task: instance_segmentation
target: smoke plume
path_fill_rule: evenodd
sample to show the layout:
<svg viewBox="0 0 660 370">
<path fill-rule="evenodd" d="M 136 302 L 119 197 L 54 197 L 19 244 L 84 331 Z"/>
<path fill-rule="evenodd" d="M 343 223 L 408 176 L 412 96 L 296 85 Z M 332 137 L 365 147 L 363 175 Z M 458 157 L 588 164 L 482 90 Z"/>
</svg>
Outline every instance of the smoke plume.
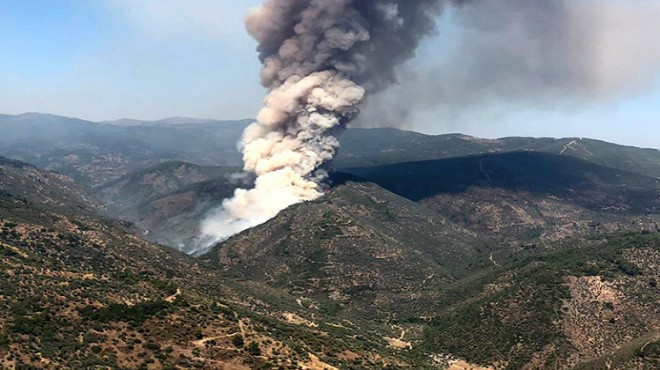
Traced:
<svg viewBox="0 0 660 370">
<path fill-rule="evenodd" d="M 436 122 L 469 122 L 485 111 L 517 112 L 524 108 L 559 109 L 579 109 L 593 103 L 601 103 L 644 92 L 654 87 L 660 74 L 660 45 L 653 35 L 660 33 L 660 2 L 653 0 L 475 0 L 443 17 L 443 24 L 455 40 L 453 45 L 445 45 L 441 53 L 432 53 L 399 73 L 406 75 L 397 86 L 369 99 L 357 124 L 364 126 L 404 126 L 419 122 L 425 111 L 431 112 Z"/>
<path fill-rule="evenodd" d="M 256 122 L 244 132 L 242 143 L 245 171 L 256 175 L 255 188 L 237 190 L 234 197 L 225 201 L 222 208 L 203 223 L 202 232 L 206 245 L 220 241 L 235 233 L 264 222 L 292 204 L 318 198 L 323 194 L 323 185 L 328 176 L 323 165 L 334 157 L 340 144 L 334 135 L 358 114 L 359 107 L 367 95 L 384 89 L 396 81 L 396 67 L 412 57 L 422 38 L 434 31 L 434 19 L 447 2 L 434 0 L 268 0 L 249 14 L 246 21 L 248 32 L 259 42 L 258 50 L 262 63 L 261 80 L 268 93 Z"/>
<path fill-rule="evenodd" d="M 365 102 L 369 124 L 398 126 L 405 122 L 412 111 L 437 106 L 461 111 L 468 107 L 478 107 L 494 102 L 515 102 L 555 104 L 562 99 L 596 99 L 641 86 L 660 63 L 660 50 L 656 41 L 646 42 L 658 27 L 657 16 L 660 9 L 656 2 L 638 0 L 626 5 L 608 0 L 267 0 L 247 16 L 247 30 L 259 42 L 258 50 L 262 63 L 261 80 L 268 93 L 256 122 L 245 131 L 242 144 L 246 172 L 257 175 L 253 189 L 240 189 L 202 224 L 203 244 L 209 246 L 247 228 L 263 223 L 294 203 L 315 199 L 322 195 L 327 173 L 323 166 L 335 156 L 340 144 L 335 136 L 348 122 L 355 119 Z M 408 71 L 400 67 L 413 57 L 424 37 L 435 32 L 435 23 L 444 9 L 451 5 L 453 21 L 463 30 L 461 43 L 450 53 L 441 45 L 442 62 Z M 407 78 L 392 92 L 384 91 L 407 72 Z M 646 25 L 629 26 L 637 21 Z"/>
</svg>

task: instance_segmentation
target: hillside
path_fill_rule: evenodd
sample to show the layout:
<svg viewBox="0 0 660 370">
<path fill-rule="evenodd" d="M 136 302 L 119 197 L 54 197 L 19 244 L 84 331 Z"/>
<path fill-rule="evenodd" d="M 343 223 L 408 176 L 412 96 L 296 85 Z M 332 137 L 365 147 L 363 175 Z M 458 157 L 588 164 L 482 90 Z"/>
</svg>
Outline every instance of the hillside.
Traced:
<svg viewBox="0 0 660 370">
<path fill-rule="evenodd" d="M 331 369 L 352 366 L 362 369 L 382 369 L 392 365 L 398 368 L 423 368 L 424 364 L 403 353 L 392 353 L 382 335 L 358 325 L 339 328 L 342 322 L 315 315 L 315 311 L 297 305 L 296 297 L 256 284 L 239 285 L 216 270 L 180 253 L 150 243 L 131 235 L 120 223 L 99 219 L 94 215 L 60 212 L 59 207 L 51 207 L 50 199 L 28 201 L 12 193 L 13 189 L 2 187 L 0 199 L 0 367 L 8 369 L 42 368 L 46 369 L 115 368 L 185 368 L 216 369 L 285 368 Z"/>
<path fill-rule="evenodd" d="M 500 369 L 656 369 L 660 364 L 660 329 L 657 280 L 660 276 L 660 234 L 655 233 L 610 235 L 588 242 L 575 242 L 556 251 L 526 255 L 522 253 L 507 261 L 499 261 L 497 266 L 485 273 L 440 288 L 441 301 L 446 307 L 425 320 L 403 320 L 400 324 L 405 328 L 405 324 L 424 327 L 418 350 L 422 353 L 448 353 L 478 364 L 487 364 Z"/>
<path fill-rule="evenodd" d="M 109 216 L 130 222 L 143 231 L 145 239 L 187 252 L 194 244 L 194 238 L 198 236 L 200 222 L 213 208 L 219 206 L 225 198 L 229 197 L 241 183 L 240 179 L 231 175 L 236 174 L 237 169 L 228 167 L 202 166 L 177 161 L 168 162 L 127 175 L 94 189 L 95 194 L 107 208 Z"/>
<path fill-rule="evenodd" d="M 657 230 L 660 218 L 660 180 L 605 167 L 574 158 L 534 152 L 513 152 L 430 161 L 405 163 L 377 167 L 344 169 L 349 173 L 380 185 L 393 192 L 412 200 L 421 202 L 444 215 L 461 226 L 493 238 L 517 241 L 537 239 L 559 239 L 565 237 L 623 230 Z"/>
<path fill-rule="evenodd" d="M 578 236 L 587 237 L 620 231 L 651 231 L 660 230 L 660 217 L 659 213 L 649 214 L 625 214 L 595 211 L 580 206 L 574 203 L 553 196 L 485 187 L 474 187 L 457 194 L 439 194 L 422 201 L 425 205 L 444 215 L 457 224 L 478 233 L 507 243 L 520 245 L 529 242 L 561 240 L 565 238 Z"/>
<path fill-rule="evenodd" d="M 213 121 L 201 124 L 154 125 L 148 126 L 123 126 L 95 123 L 76 119 L 42 114 L 31 113 L 15 116 L 0 117 L 0 129 L 4 133 L 0 138 L 0 155 L 24 161 L 68 175 L 89 186 L 97 186 L 125 175 L 167 161 L 175 160 L 191 162 L 203 165 L 240 165 L 240 158 L 236 150 L 236 144 L 243 130 L 250 121 Z"/>
<path fill-rule="evenodd" d="M 653 177 L 660 178 L 660 149 L 645 149 L 613 144 L 602 141 L 582 138 L 532 138 L 516 137 L 491 140 L 456 134 L 434 136 L 392 129 L 349 129 L 342 137 L 342 148 L 339 156 L 334 162 L 335 168 L 377 166 L 396 163 L 431 160 L 472 155 L 533 150 L 546 153 L 574 157 L 590 161 L 597 164 Z"/>
<path fill-rule="evenodd" d="M 195 183 L 159 197 L 154 197 L 137 204 L 126 213 L 122 214 L 122 218 L 145 230 L 145 238 L 149 240 L 187 252 L 192 252 L 196 244 L 195 238 L 199 236 L 199 226 L 202 220 L 215 208 L 220 206 L 223 200 L 232 196 L 235 189 L 242 184 L 231 178 L 223 177 L 222 178 Z"/>
<path fill-rule="evenodd" d="M 267 282 L 273 286 L 316 301 L 321 310 L 342 312 L 360 317 L 397 315 L 397 312 L 423 312 L 427 314 L 433 310 L 431 287 L 451 282 L 467 272 L 460 267 L 471 263 L 486 264 L 491 252 L 496 246 L 456 226 L 424 206 L 399 197 L 372 184 L 349 183 L 333 190 L 331 194 L 320 200 L 291 207 L 269 222 L 231 238 L 203 258 L 214 262 L 231 274 L 236 274 L 251 281 Z M 413 296 L 426 298 L 408 302 L 406 298 Z"/>
<path fill-rule="evenodd" d="M 654 369 L 660 359 L 660 329 L 657 282 L 660 277 L 660 238 L 658 233 L 611 234 L 593 239 L 566 239 L 541 247 L 516 250 L 502 249 L 454 225 L 422 206 L 391 194 L 374 185 L 348 182 L 321 200 L 292 207 L 265 224 L 240 234 L 221 244 L 203 258 L 242 280 L 261 282 L 278 289 L 285 289 L 322 313 L 356 322 L 368 320 L 377 328 L 385 324 L 401 335 L 390 337 L 390 342 L 413 346 L 410 354 L 419 358 L 434 358 L 438 366 L 463 359 L 488 369 L 550 368 L 555 369 L 601 369 L 607 363 L 618 369 Z"/>
<path fill-rule="evenodd" d="M 98 213 L 103 211 L 102 207 L 95 198 L 82 187 L 75 183 L 72 179 L 58 173 L 40 170 L 33 166 L 25 163 L 0 157 L 0 196 L 19 199 L 25 202 L 41 204 L 63 211 L 78 213 L 82 212 L 91 213 Z"/>
<path fill-rule="evenodd" d="M 193 184 L 230 176 L 237 169 L 215 166 L 203 166 L 177 161 L 166 162 L 137 172 L 128 174 L 94 189 L 94 193 L 106 204 L 112 214 L 120 216 L 132 213 L 141 204 L 179 190 Z"/>
</svg>

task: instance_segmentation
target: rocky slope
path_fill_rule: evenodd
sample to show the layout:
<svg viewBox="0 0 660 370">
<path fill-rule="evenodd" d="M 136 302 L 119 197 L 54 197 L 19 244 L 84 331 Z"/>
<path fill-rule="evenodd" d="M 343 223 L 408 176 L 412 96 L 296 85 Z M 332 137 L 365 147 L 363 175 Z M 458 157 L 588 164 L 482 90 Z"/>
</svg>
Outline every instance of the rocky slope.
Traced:
<svg viewBox="0 0 660 370">
<path fill-rule="evenodd" d="M 353 366 L 366 369 L 399 368 L 422 368 L 426 365 L 405 353 L 392 353 L 382 334 L 359 325 L 346 326 L 341 321 L 328 319 L 317 312 L 297 304 L 294 296 L 254 283 L 240 285 L 215 269 L 184 255 L 135 237 L 122 225 L 91 214 L 67 213 L 51 205 L 50 199 L 29 201 L 13 193 L 14 188 L 2 188 L 0 201 L 0 367 L 8 369 L 44 368 L 49 369 L 111 368 L 184 369 L 249 369 L 272 368 L 295 369 L 333 369 Z M 26 167 L 26 172 L 14 175 L 32 176 L 33 167 Z"/>
<path fill-rule="evenodd" d="M 299 297 L 300 304 L 326 315 L 354 322 L 368 322 L 381 330 L 388 325 L 391 329 L 388 339 L 391 345 L 409 349 L 410 355 L 433 360 L 438 368 L 446 368 L 452 363 L 459 367 L 461 359 L 485 369 L 526 369 L 541 368 L 564 369 L 599 369 L 608 364 L 613 369 L 654 369 L 660 361 L 659 291 L 657 285 L 660 275 L 660 233 L 648 231 L 631 234 L 608 234 L 593 238 L 566 238 L 542 245 L 528 244 L 516 249 L 488 242 L 435 214 L 429 209 L 369 184 L 349 182 L 319 201 L 306 203 L 293 207 L 267 223 L 230 239 L 202 258 L 243 281 L 263 283 Z"/>
<path fill-rule="evenodd" d="M 251 281 L 264 282 L 315 302 L 321 310 L 329 312 L 341 311 L 347 315 L 365 318 L 395 316 L 402 312 L 426 315 L 434 310 L 435 287 L 448 283 L 465 274 L 464 266 L 472 263 L 487 264 L 490 254 L 497 246 L 490 242 L 460 228 L 424 206 L 400 197 L 372 184 L 349 183 L 334 190 L 321 200 L 291 207 L 269 222 L 239 235 L 222 244 L 203 258 L 217 264 L 230 274 L 235 274 Z"/>
<path fill-rule="evenodd" d="M 660 211 L 660 181 L 654 178 L 609 168 L 578 159 L 535 152 L 514 152 L 389 165 L 377 167 L 345 169 L 349 173 L 380 185 L 409 199 L 421 202 L 444 215 L 461 226 L 496 239 L 512 241 L 543 239 L 553 240 L 578 235 L 589 235 L 620 230 L 657 230 Z"/>
</svg>

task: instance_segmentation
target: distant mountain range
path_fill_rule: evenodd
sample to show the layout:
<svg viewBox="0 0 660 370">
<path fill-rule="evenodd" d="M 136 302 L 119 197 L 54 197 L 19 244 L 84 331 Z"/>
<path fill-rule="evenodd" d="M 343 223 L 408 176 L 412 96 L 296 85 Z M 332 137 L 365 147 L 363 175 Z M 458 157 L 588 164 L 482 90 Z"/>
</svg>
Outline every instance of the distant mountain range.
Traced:
<svg viewBox="0 0 660 370">
<path fill-rule="evenodd" d="M 181 161 L 208 166 L 242 166 L 241 156 L 237 149 L 237 144 L 244 129 L 252 120 L 226 121 L 174 118 L 157 121 L 124 120 L 101 123 L 43 114 L 29 113 L 16 116 L 0 115 L 0 155 L 21 160 L 68 175 L 89 186 L 98 186 L 127 174 L 168 161 Z M 469 155 L 531 150 L 580 158 L 602 165 L 660 178 L 660 150 L 628 147 L 595 140 L 572 138 L 561 139 L 511 138 L 488 140 L 457 134 L 432 136 L 392 129 L 349 129 L 341 135 L 342 149 L 333 163 L 334 168 L 360 167 L 429 160 Z"/>
<path fill-rule="evenodd" d="M 492 140 L 457 134 L 430 136 L 412 132 L 392 129 L 350 129 L 342 137 L 342 148 L 339 156 L 334 162 L 335 167 L 362 167 L 407 162 L 421 161 L 482 154 L 522 151 L 536 151 L 584 159 L 601 165 L 660 178 L 660 150 L 639 148 L 619 145 L 601 141 L 582 138 L 566 138 L 560 139 L 515 137 Z"/>
<path fill-rule="evenodd" d="M 223 123 L 227 123 L 229 121 L 223 121 L 210 119 L 206 119 L 183 117 L 172 117 L 153 121 L 129 119 L 121 119 L 110 121 L 102 121 L 97 123 L 114 125 L 121 126 L 157 126 L 180 125 L 205 124 Z"/>
<path fill-rule="evenodd" d="M 85 368 L 388 369 L 657 369 L 660 364 L 660 287 L 660 150 L 627 147 L 588 139 L 511 138 L 486 140 L 458 134 L 433 136 L 391 129 L 348 129 L 342 136 L 342 153 L 332 164 L 332 188 L 324 198 L 291 206 L 266 223 L 232 237 L 197 259 L 153 242 L 189 252 L 200 220 L 238 187 L 249 187 L 252 180 L 240 175 L 240 157 L 234 145 L 248 121 L 191 121 L 180 118 L 151 122 L 94 123 L 55 116 L 28 114 L 17 116 L 0 115 L 0 156 L 0 177 L 0 368 Z"/>
<path fill-rule="evenodd" d="M 203 165 L 225 165 L 238 166 L 241 161 L 236 146 L 242 132 L 250 121 L 234 121 L 169 125 L 123 126 L 96 123 L 56 116 L 37 114 L 23 114 L 25 115 L 0 117 L 0 129 L 4 133 L 0 137 L 0 155 L 21 160 L 68 175 L 89 186 L 97 186 L 132 172 L 170 160 L 181 160 Z"/>
</svg>

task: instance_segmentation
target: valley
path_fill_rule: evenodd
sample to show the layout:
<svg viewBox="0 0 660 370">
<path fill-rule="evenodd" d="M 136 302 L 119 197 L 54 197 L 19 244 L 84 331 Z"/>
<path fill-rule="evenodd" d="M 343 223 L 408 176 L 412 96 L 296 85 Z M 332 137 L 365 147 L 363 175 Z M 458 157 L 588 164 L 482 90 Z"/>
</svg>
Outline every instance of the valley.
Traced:
<svg viewBox="0 0 660 370">
<path fill-rule="evenodd" d="M 250 186 L 253 180 L 240 174 L 240 158 L 235 144 L 248 121 L 224 122 L 179 118 L 153 122 L 131 121 L 92 123 L 53 115 L 0 116 L 0 182 L 0 367 L 12 369 L 34 368 L 261 369 L 459 369 L 471 366 L 489 369 L 657 369 L 660 359 L 660 150 L 626 147 L 588 139 L 511 138 L 488 140 L 459 135 L 432 136 L 390 129 L 349 129 L 343 134 L 341 154 L 332 163 L 331 188 L 323 198 L 289 207 L 270 221 L 232 237 L 200 257 L 191 257 L 201 220 L 236 189 Z M 29 139 L 34 132 L 44 132 L 40 141 Z"/>
</svg>

